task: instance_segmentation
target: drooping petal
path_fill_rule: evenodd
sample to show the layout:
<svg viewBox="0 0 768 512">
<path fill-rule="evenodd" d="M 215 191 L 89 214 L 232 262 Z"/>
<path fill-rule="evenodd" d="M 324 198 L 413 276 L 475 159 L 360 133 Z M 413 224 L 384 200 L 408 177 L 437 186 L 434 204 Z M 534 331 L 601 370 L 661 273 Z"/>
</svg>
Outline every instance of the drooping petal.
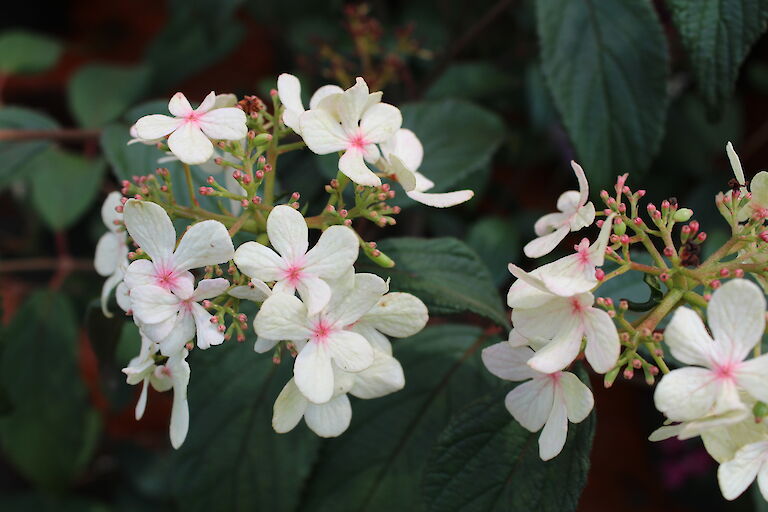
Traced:
<svg viewBox="0 0 768 512">
<path fill-rule="evenodd" d="M 117 287 L 115 293 L 116 300 L 119 306 L 122 310 L 126 312 L 132 309 L 132 305 L 130 299 L 128 287 L 126 286 L 125 282 L 121 282 Z"/>
<path fill-rule="evenodd" d="M 180 305 L 180 299 L 169 291 L 163 288 L 153 285 L 142 285 L 131 290 L 132 307 L 135 318 L 143 323 L 150 324 L 155 324 L 163 322 L 174 317 L 178 313 Z"/>
<path fill-rule="evenodd" d="M 301 85 L 299 79 L 294 75 L 286 73 L 283 73 L 278 76 L 277 85 L 278 94 L 281 102 L 287 109 L 299 112 L 304 112 L 304 107 L 301 98 Z"/>
<path fill-rule="evenodd" d="M 172 375 L 174 395 L 172 407 L 170 426 L 170 437 L 172 446 L 177 449 L 182 445 L 186 437 L 189 426 L 189 412 L 187 400 L 187 388 L 190 377 L 190 369 L 188 364 L 185 359 L 187 354 L 185 350 L 177 356 L 170 358 L 167 364 L 171 369 Z"/>
<path fill-rule="evenodd" d="M 272 425 L 274 430 L 279 433 L 286 433 L 292 430 L 301 420 L 309 404 L 308 400 L 301 393 L 292 378 L 283 388 L 275 401 L 273 409 Z"/>
<path fill-rule="evenodd" d="M 100 237 L 97 243 L 94 258 L 94 266 L 98 274 L 102 276 L 108 276 L 114 273 L 121 261 L 121 249 L 125 244 L 120 238 L 121 235 L 113 232 L 107 232 Z"/>
<path fill-rule="evenodd" d="M 334 377 L 331 362 L 331 356 L 328 345 L 315 342 L 310 342 L 301 350 L 296 358 L 293 371 L 296 385 L 304 396 L 310 401 L 317 404 L 325 403 L 332 398 L 334 390 Z"/>
<path fill-rule="evenodd" d="M 713 342 L 707 331 L 701 318 L 692 310 L 686 307 L 679 307 L 675 312 L 664 333 L 664 339 L 674 357 L 686 364 L 710 367 Z"/>
<path fill-rule="evenodd" d="M 328 303 L 331 298 L 331 289 L 325 281 L 315 276 L 308 275 L 301 278 L 296 287 L 301 298 L 307 306 L 307 311 L 310 316 L 319 313 Z"/>
<path fill-rule="evenodd" d="M 742 185 L 746 183 L 744 172 L 739 158 L 735 151 L 731 142 L 729 141 L 726 146 L 726 150 L 728 158 L 730 162 L 734 175 L 738 183 Z"/>
<path fill-rule="evenodd" d="M 496 376 L 503 379 L 513 381 L 523 381 L 542 375 L 528 366 L 527 361 L 533 356 L 534 352 L 528 347 L 513 347 L 507 342 L 501 342 L 483 349 L 481 356 L 484 364 L 489 371 Z"/>
<path fill-rule="evenodd" d="M 173 115 L 177 117 L 185 117 L 193 111 L 192 107 L 185 95 L 180 92 L 176 92 L 172 97 L 169 102 L 168 107 L 169 112 Z"/>
<path fill-rule="evenodd" d="M 218 108 L 233 107 L 237 104 L 238 100 L 236 95 L 232 93 L 223 93 L 215 95 L 214 104 L 212 108 Z M 200 108 L 199 106 L 198 110 L 199 112 Z"/>
<path fill-rule="evenodd" d="M 366 369 L 360 372 L 355 374 L 354 384 L 350 391 L 353 396 L 364 399 L 371 399 L 380 397 L 397 391 L 401 389 L 405 386 L 405 379 L 402 367 L 398 361 L 390 355 L 378 350 L 374 350 L 374 361 L 372 365 Z"/>
<path fill-rule="evenodd" d="M 283 260 L 275 251 L 257 242 L 246 242 L 238 247 L 234 254 L 233 258 L 240 271 L 252 278 L 267 282 L 275 281 L 281 278 L 283 274 L 281 270 L 284 264 Z"/>
<path fill-rule="evenodd" d="M 766 299 L 759 287 L 752 282 L 745 279 L 735 279 L 728 282 L 714 292 L 707 308 L 708 322 L 717 345 L 728 344 L 730 348 L 730 356 L 732 361 L 742 361 L 752 349 L 762 338 L 765 326 Z"/>
<path fill-rule="evenodd" d="M 545 461 L 550 460 L 555 457 L 561 452 L 566 440 L 568 427 L 567 410 L 565 401 L 562 395 L 562 391 L 559 387 L 555 387 L 553 403 L 550 414 L 539 437 L 539 454 L 541 459 Z"/>
<path fill-rule="evenodd" d="M 219 331 L 218 324 L 211 323 L 212 315 L 207 311 L 198 303 L 191 303 L 191 313 L 193 317 L 196 328 L 197 339 L 196 346 L 202 349 L 206 349 L 213 345 L 220 345 L 224 340 L 224 332 Z"/>
<path fill-rule="evenodd" d="M 766 456 L 765 454 L 768 449 L 768 441 L 746 445 L 737 452 L 732 460 L 722 463 L 718 469 L 718 481 L 723 497 L 729 500 L 734 500 L 739 496 L 752 484 L 765 461 Z"/>
<path fill-rule="evenodd" d="M 755 422 L 753 416 L 744 421 L 720 428 L 710 429 L 701 433 L 702 440 L 707 451 L 718 463 L 722 463 L 733 458 L 738 450 L 747 444 L 761 441 L 765 439 L 766 431 L 764 424 Z"/>
<path fill-rule="evenodd" d="M 560 384 L 567 411 L 568 420 L 573 423 L 578 423 L 584 420 L 589 414 L 594 406 L 594 398 L 592 393 L 588 386 L 581 381 L 577 376 L 569 372 L 562 372 L 559 376 L 559 384 Z"/>
<path fill-rule="evenodd" d="M 102 205 L 101 212 L 102 221 L 109 231 L 117 232 L 121 227 L 115 222 L 122 222 L 123 218 L 122 212 L 116 211 L 116 208 L 122 205 L 121 200 L 123 196 L 120 192 L 112 191 L 107 197 Z"/>
<path fill-rule="evenodd" d="M 225 293 L 230 283 L 226 279 L 220 278 L 216 278 L 212 279 L 203 279 L 199 282 L 197 287 L 191 298 L 197 302 L 206 299 L 214 298 Z"/>
<path fill-rule="evenodd" d="M 147 395 L 149 382 L 149 378 L 145 378 L 142 383 L 142 387 L 139 398 L 135 407 L 135 418 L 137 421 L 141 419 L 145 411 L 147 400 Z"/>
<path fill-rule="evenodd" d="M 246 137 L 248 130 L 246 124 L 246 116 L 243 110 L 231 107 L 229 108 L 220 108 L 209 111 L 205 115 L 200 117 L 198 122 L 200 128 L 207 137 L 216 140 L 240 140 Z"/>
<path fill-rule="evenodd" d="M 370 186 L 381 186 L 381 179 L 373 173 L 367 166 L 364 161 L 362 152 L 355 148 L 350 148 L 342 155 L 339 161 L 339 170 L 354 182 L 359 185 Z"/>
<path fill-rule="evenodd" d="M 426 305 L 417 297 L 409 293 L 397 292 L 391 292 L 386 294 L 363 316 L 361 320 L 387 335 L 399 338 L 407 337 L 415 334 L 422 330 L 428 321 L 428 311 Z"/>
<path fill-rule="evenodd" d="M 155 203 L 130 199 L 124 206 L 124 222 L 128 232 L 133 239 L 155 263 L 166 261 L 173 252 L 176 240 L 176 232 L 169 217 L 163 208 Z"/>
<path fill-rule="evenodd" d="M 585 335 L 587 341 L 585 352 L 586 359 L 597 373 L 606 373 L 616 365 L 620 351 L 620 344 L 618 331 L 611 318 L 606 311 L 590 308 L 582 313 Z"/>
<path fill-rule="evenodd" d="M 310 109 L 316 109 L 319 105 L 322 100 L 327 97 L 336 94 L 340 94 L 344 92 L 342 88 L 336 85 L 324 85 L 319 88 L 315 91 L 310 99 L 309 106 Z"/>
<path fill-rule="evenodd" d="M 434 188 L 435 184 L 428 178 L 419 172 L 415 171 L 414 172 L 416 179 L 416 186 L 415 191 L 421 192 L 425 192 L 433 188 Z"/>
<path fill-rule="evenodd" d="M 752 197 L 750 204 L 753 207 L 764 208 L 768 207 L 768 172 L 764 171 L 760 171 L 752 178 L 750 186 Z"/>
<path fill-rule="evenodd" d="M 346 394 L 342 394 L 323 404 L 308 404 L 304 415 L 307 426 L 320 437 L 328 438 L 340 436 L 348 427 L 351 421 L 352 411 L 350 402 Z"/>
<path fill-rule="evenodd" d="M 237 286 L 228 291 L 229 295 L 242 300 L 248 300 L 260 303 L 262 302 L 271 295 L 272 291 L 265 282 L 258 279 L 251 279 L 249 285 L 241 286 Z"/>
<path fill-rule="evenodd" d="M 267 232 L 272 247 L 290 263 L 294 263 L 306 253 L 308 248 L 308 227 L 302 214 L 290 206 L 284 205 L 278 205 L 271 211 L 267 221 Z"/>
<path fill-rule="evenodd" d="M 762 356 L 746 361 L 739 366 L 735 375 L 738 384 L 754 398 L 763 402 L 768 402 L 768 353 Z"/>
<path fill-rule="evenodd" d="M 175 155 L 183 162 L 190 165 L 201 164 L 209 160 L 213 154 L 213 145 L 207 136 L 203 133 L 201 129 L 190 122 L 186 122 L 181 125 L 172 133 L 168 139 L 168 145 L 171 152 Z"/>
<path fill-rule="evenodd" d="M 592 202 L 587 202 L 586 204 L 578 208 L 574 214 L 570 217 L 569 224 L 570 230 L 574 232 L 591 225 L 594 221 L 596 213 L 595 208 Z"/>
<path fill-rule="evenodd" d="M 649 435 L 648 440 L 652 442 L 657 442 L 679 436 L 682 426 L 682 424 L 676 424 L 674 425 L 665 425 L 655 430 Z"/>
<path fill-rule="evenodd" d="M 414 190 L 406 192 L 410 198 L 422 204 L 433 207 L 440 208 L 452 207 L 470 200 L 474 195 L 473 190 L 464 190 L 442 193 L 427 193 Z"/>
<path fill-rule="evenodd" d="M 589 188 L 587 179 L 583 169 L 579 164 L 572 160 L 571 165 L 577 178 L 579 186 L 579 196 L 578 205 L 580 206 L 586 204 L 589 194 Z"/>
<path fill-rule="evenodd" d="M 307 325 L 307 308 L 296 296 L 282 293 L 273 293 L 262 305 L 254 320 L 254 329 L 258 335 L 269 339 L 284 340 L 308 340 L 313 333 Z"/>
<path fill-rule="evenodd" d="M 316 245 L 306 254 L 304 269 L 318 277 L 334 279 L 338 278 L 350 269 L 357 258 L 359 251 L 359 243 L 354 231 L 350 228 L 345 226 L 329 226 L 322 234 Z"/>
<path fill-rule="evenodd" d="M 710 370 L 696 367 L 687 367 L 674 370 L 663 377 L 657 386 L 654 395 L 655 407 L 672 421 L 685 421 L 700 418 L 710 414 L 717 398 L 717 389 L 713 383 L 714 375 Z"/>
<path fill-rule="evenodd" d="M 388 283 L 374 274 L 360 273 L 355 275 L 353 286 L 349 289 L 336 287 L 326 310 L 325 318 L 335 326 L 343 328 L 356 322 L 372 309 L 388 291 Z"/>
<path fill-rule="evenodd" d="M 110 294 L 115 287 L 122 282 L 124 276 L 122 271 L 117 271 L 108 278 L 103 284 L 100 298 L 101 308 L 104 315 L 109 318 L 112 318 L 112 313 L 108 311 L 107 306 Z"/>
<path fill-rule="evenodd" d="M 542 348 L 528 361 L 528 365 L 535 370 L 544 373 L 553 373 L 562 370 L 573 362 L 578 354 L 580 349 L 583 332 L 579 327 L 577 317 L 570 317 L 560 325 L 560 330 L 552 340 L 547 345 Z"/>
<path fill-rule="evenodd" d="M 546 235 L 538 237 L 527 243 L 524 247 L 524 253 L 530 258 L 538 258 L 550 253 L 566 236 L 570 230 L 569 226 L 564 226 Z"/>
<path fill-rule="evenodd" d="M 416 187 L 416 176 L 396 155 L 389 155 L 389 164 L 391 172 L 395 180 L 397 180 L 406 192 L 414 191 Z"/>
<path fill-rule="evenodd" d="M 194 225 L 185 232 L 174 254 L 174 264 L 177 269 L 184 270 L 198 268 L 210 265 L 225 263 L 234 257 L 234 249 L 232 241 L 226 228 L 221 222 L 214 220 L 205 220 Z"/>
<path fill-rule="evenodd" d="M 141 117 L 136 123 L 134 128 L 139 139 L 152 141 L 160 139 L 174 132 L 181 124 L 183 120 L 173 118 L 165 115 L 157 114 Z"/>
<path fill-rule="evenodd" d="M 384 103 L 378 103 L 367 109 L 363 114 L 360 123 L 360 127 L 364 137 L 368 143 L 381 143 L 394 136 L 396 132 L 400 129 L 402 122 L 402 115 L 399 109 L 392 105 Z"/>
<path fill-rule="evenodd" d="M 347 136 L 333 115 L 324 109 L 319 108 L 304 112 L 299 118 L 300 126 L 302 137 L 310 150 L 317 154 L 323 155 L 340 151 L 345 149 L 347 145 Z"/>
<path fill-rule="evenodd" d="M 167 336 L 159 340 L 160 352 L 166 356 L 172 356 L 184 350 L 185 344 L 195 338 L 196 328 L 194 319 L 188 310 L 182 309 L 177 316 L 172 329 Z"/>
<path fill-rule="evenodd" d="M 531 308 L 513 308 L 512 317 L 513 324 L 522 336 L 530 339 L 534 338 L 551 339 L 557 336 L 565 324 L 572 325 L 577 317 L 573 314 L 573 307 L 571 300 L 551 295 L 549 300 Z"/>
<path fill-rule="evenodd" d="M 265 353 L 270 351 L 274 349 L 274 347 L 278 344 L 279 340 L 273 340 L 257 336 L 257 340 L 254 344 L 254 351 L 258 353 Z"/>
<path fill-rule="evenodd" d="M 414 172 L 418 170 L 422 162 L 424 153 L 423 146 L 415 133 L 408 129 L 398 129 L 394 136 L 394 147 L 393 154 L 399 158 L 407 168 Z M 418 189 L 417 190 L 423 191 L 426 189 Z"/>
<path fill-rule="evenodd" d="M 358 372 L 364 370 L 373 364 L 374 356 L 373 348 L 362 336 L 354 332 L 345 330 L 335 332 L 330 335 L 327 342 L 328 349 L 335 363 L 340 369 L 350 372 Z"/>
<path fill-rule="evenodd" d="M 561 212 L 547 214 L 539 218 L 534 225 L 534 232 L 539 237 L 544 236 L 568 224 L 568 215 Z"/>
<path fill-rule="evenodd" d="M 553 406 L 554 390 L 551 381 L 548 377 L 534 379 L 518 385 L 507 394 L 505 400 L 505 406 L 519 424 L 531 432 L 535 432 L 542 428 L 550 414 Z"/>
</svg>

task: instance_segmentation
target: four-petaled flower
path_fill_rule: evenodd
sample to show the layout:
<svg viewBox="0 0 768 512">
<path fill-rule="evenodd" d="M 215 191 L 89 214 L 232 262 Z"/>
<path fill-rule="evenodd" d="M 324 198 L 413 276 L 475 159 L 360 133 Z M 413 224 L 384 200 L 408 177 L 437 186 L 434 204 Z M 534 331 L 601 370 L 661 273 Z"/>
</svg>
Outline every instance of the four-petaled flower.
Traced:
<svg viewBox="0 0 768 512">
<path fill-rule="evenodd" d="M 110 293 L 123 279 L 128 263 L 127 255 L 128 255 L 127 237 L 122 224 L 123 214 L 115 209 L 122 206 L 121 200 L 123 196 L 118 192 L 111 192 L 107 197 L 101 208 L 102 221 L 108 230 L 97 242 L 94 260 L 94 267 L 99 274 L 108 278 L 103 285 L 101 295 L 101 307 L 105 316 L 111 317 L 112 313 L 108 311 L 107 304 Z"/>
<path fill-rule="evenodd" d="M 551 252 L 566 236 L 570 232 L 574 232 L 592 224 L 595 217 L 595 206 L 588 200 L 589 192 L 588 183 L 584 172 L 580 165 L 572 160 L 571 164 L 579 183 L 579 191 L 566 191 L 558 198 L 557 205 L 559 212 L 544 215 L 535 223 L 534 228 L 537 238 L 529 242 L 524 248 L 524 253 L 530 258 L 538 258 Z"/>
<path fill-rule="evenodd" d="M 301 213 L 287 205 L 279 205 L 272 210 L 267 220 L 267 233 L 273 250 L 257 242 L 248 242 L 242 245 L 235 251 L 234 260 L 241 271 L 250 277 L 267 282 L 276 282 L 273 288 L 273 292 L 293 294 L 297 290 L 311 315 L 319 312 L 328 302 L 331 296 L 331 290 L 326 280 L 339 278 L 351 269 L 359 251 L 359 243 L 355 234 L 350 228 L 343 226 L 331 226 L 325 230 L 315 246 L 308 251 L 308 227 Z"/>
<path fill-rule="evenodd" d="M 560 453 L 566 441 L 568 422 L 579 423 L 588 416 L 594 405 L 593 395 L 587 386 L 574 374 L 561 371 L 546 373 L 536 371 L 526 364 L 533 355 L 533 350 L 525 346 L 512 347 L 508 342 L 501 342 L 484 349 L 482 353 L 482 360 L 490 372 L 503 379 L 517 382 L 525 380 L 506 395 L 505 406 L 519 424 L 531 432 L 542 430 L 539 440 L 539 455 L 542 460 L 550 460 Z"/>
<path fill-rule="evenodd" d="M 338 165 L 339 170 L 357 184 L 368 186 L 381 186 L 381 179 L 369 169 L 365 162 L 374 163 L 380 158 L 380 152 L 377 145 L 391 138 L 400 127 L 402 122 L 402 115 L 395 106 L 379 102 L 382 94 L 369 94 L 368 86 L 362 78 L 357 78 L 356 84 L 342 93 L 329 95 L 319 102 L 318 106 L 303 113 L 299 116 L 300 130 L 304 141 L 309 149 L 318 154 L 323 155 L 338 152 L 343 152 Z"/>
<path fill-rule="evenodd" d="M 217 95 L 213 92 L 209 93 L 197 109 L 193 109 L 183 93 L 177 92 L 169 102 L 168 109 L 174 117 L 158 114 L 149 115 L 139 119 L 134 127 L 137 138 L 149 141 L 160 139 L 168 135 L 168 146 L 171 152 L 183 162 L 189 164 L 201 164 L 209 160 L 213 154 L 214 150 L 211 140 L 239 140 L 247 135 L 246 116 L 241 109 L 233 107 L 216 108 Z"/>
</svg>

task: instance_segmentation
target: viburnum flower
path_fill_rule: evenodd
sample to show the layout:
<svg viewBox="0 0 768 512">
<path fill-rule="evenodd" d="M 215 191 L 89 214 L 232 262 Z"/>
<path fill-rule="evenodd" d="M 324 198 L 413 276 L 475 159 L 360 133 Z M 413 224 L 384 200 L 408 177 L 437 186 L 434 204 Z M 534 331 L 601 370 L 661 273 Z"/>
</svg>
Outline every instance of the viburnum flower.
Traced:
<svg viewBox="0 0 768 512">
<path fill-rule="evenodd" d="M 588 416 L 594 405 L 594 398 L 589 388 L 575 375 L 569 372 L 540 373 L 534 370 L 527 363 L 535 352 L 528 347 L 512 347 L 508 342 L 501 342 L 486 348 L 482 352 L 482 360 L 490 372 L 503 379 L 516 382 L 524 381 L 508 393 L 505 400 L 506 407 L 518 423 L 531 432 L 542 430 L 539 440 L 539 455 L 542 460 L 550 460 L 560 453 L 566 441 L 568 422 L 579 423 Z"/>
<path fill-rule="evenodd" d="M 267 282 L 275 281 L 273 292 L 292 294 L 297 291 L 306 305 L 310 314 L 318 313 L 328 302 L 331 296 L 331 290 L 326 280 L 338 278 L 350 270 L 359 253 L 359 245 L 357 237 L 351 229 L 345 226 L 331 226 L 324 231 L 315 246 L 308 251 L 308 228 L 302 214 L 288 205 L 278 205 L 271 211 L 267 220 L 267 233 L 273 250 L 257 242 L 248 242 L 240 246 L 235 253 L 234 260 L 242 272 L 252 278 Z"/>
<path fill-rule="evenodd" d="M 159 347 L 142 334 L 142 347 L 139 355 L 131 360 L 128 366 L 122 370 L 127 375 L 127 383 L 131 385 L 142 383 L 142 390 L 134 412 L 137 420 L 141 419 L 145 409 L 149 384 L 158 391 L 163 392 L 173 388 L 174 394 L 169 431 L 171 443 L 174 448 L 179 448 L 183 443 L 187 435 L 189 423 L 189 414 L 187 398 L 187 388 L 190 377 L 190 369 L 186 359 L 188 352 L 184 350 L 179 351 L 167 359 L 164 365 L 155 365 L 154 357 Z"/>
<path fill-rule="evenodd" d="M 754 216 L 759 219 L 768 218 L 768 172 L 762 171 L 754 176 L 750 183 L 750 200 L 742 209 L 737 212 L 737 220 L 742 221 L 748 220 L 750 216 Z M 740 160 L 732 145 L 729 141 L 726 146 L 726 151 L 737 183 L 743 185 L 739 189 L 742 198 L 747 194 L 746 179 Z M 727 197 L 733 198 L 733 190 L 726 191 Z M 723 197 L 720 193 L 718 200 Z"/>
<path fill-rule="evenodd" d="M 366 82 L 358 77 L 355 85 L 341 93 L 328 96 L 318 104 L 317 108 L 311 109 L 301 114 L 299 118 L 301 134 L 308 148 L 317 154 L 323 155 L 338 152 L 343 152 L 338 165 L 339 170 L 357 184 L 368 186 L 380 186 L 382 181 L 364 162 L 374 163 L 379 159 L 380 153 L 377 145 L 391 138 L 401 126 L 402 116 L 399 110 L 392 105 L 380 103 L 381 95 L 370 95 Z"/>
<path fill-rule="evenodd" d="M 596 372 L 605 373 L 615 366 L 620 350 L 619 334 L 608 312 L 593 307 L 595 297 L 590 293 L 586 292 L 567 297 L 544 293 L 534 296 L 527 294 L 517 297 L 508 297 L 508 304 L 513 308 L 512 320 L 516 330 L 525 338 L 548 341 L 528 362 L 530 367 L 542 373 L 553 373 L 567 367 L 576 357 L 580 350 L 582 339 L 586 338 L 585 357 Z"/>
<path fill-rule="evenodd" d="M 288 382 L 279 395 L 274 405 L 272 424 L 275 431 L 279 433 L 286 433 L 293 429 L 303 417 L 309 428 L 321 437 L 335 437 L 343 433 L 349 426 L 352 414 L 351 405 L 346 393 L 364 399 L 378 398 L 402 389 L 405 383 L 402 367 L 396 359 L 378 350 L 374 350 L 374 361 L 370 367 L 358 373 L 345 372 L 334 366 L 333 370 L 334 380 L 334 393 L 332 399 L 322 404 L 311 403 L 301 392 L 292 379 Z"/>
<path fill-rule="evenodd" d="M 579 183 L 579 191 L 566 191 L 558 198 L 557 205 L 559 212 L 548 214 L 542 217 L 535 223 L 534 228 L 537 238 L 529 242 L 524 248 L 524 253 L 530 258 L 538 258 L 551 252 L 566 236 L 570 232 L 574 232 L 592 224 L 595 217 L 595 208 L 592 202 L 588 202 L 589 189 L 587 180 L 584 172 L 580 165 L 572 160 L 571 164 Z"/>
<path fill-rule="evenodd" d="M 113 289 L 122 281 L 128 264 L 127 253 L 128 255 L 127 237 L 122 224 L 123 214 L 117 211 L 116 207 L 122 207 L 122 195 L 118 192 L 111 192 L 107 197 L 101 208 L 102 221 L 108 230 L 97 242 L 94 260 L 94 266 L 98 274 L 107 278 L 103 285 L 101 295 L 101 307 L 104 315 L 108 317 L 112 316 L 107 307 L 108 298 Z"/>
<path fill-rule="evenodd" d="M 210 160 L 214 150 L 211 140 L 236 140 L 244 138 L 247 134 L 246 117 L 244 112 L 240 109 L 232 107 L 215 108 L 217 96 L 213 91 L 206 97 L 197 109 L 193 109 L 183 93 L 178 92 L 170 100 L 168 108 L 173 117 L 160 114 L 149 115 L 139 119 L 135 125 L 137 137 L 148 141 L 161 139 L 169 134 L 168 145 L 171 152 L 183 162 L 189 164 L 200 164 Z"/>
<path fill-rule="evenodd" d="M 677 309 L 665 331 L 665 340 L 673 356 L 680 362 L 694 366 L 675 369 L 662 378 L 654 393 L 655 406 L 670 420 L 683 423 L 677 436 L 682 439 L 698 434 L 703 430 L 739 421 L 748 414 L 748 409 L 738 394 L 743 392 L 760 401 L 768 402 L 768 354 L 745 361 L 752 348 L 761 341 L 765 326 L 766 299 L 756 284 L 743 279 L 734 279 L 716 290 L 707 307 L 707 317 L 712 336 L 708 332 L 700 317 L 691 309 L 683 307 Z"/>
<path fill-rule="evenodd" d="M 418 171 L 423 159 L 423 147 L 419 139 L 410 129 L 399 129 L 391 138 L 383 142 L 380 146 L 382 156 L 376 164 L 381 169 L 387 172 L 397 180 L 411 199 L 428 206 L 441 208 L 454 206 L 467 201 L 472 198 L 475 193 L 471 190 L 465 190 L 443 193 L 428 193 L 436 184 Z"/>
<path fill-rule="evenodd" d="M 254 327 L 257 335 L 268 339 L 293 341 L 299 349 L 294 368 L 295 382 L 302 394 L 311 402 L 321 404 L 330 400 L 334 392 L 333 361 L 342 371 L 359 372 L 369 367 L 374 361 L 374 352 L 369 340 L 348 328 L 371 309 L 387 291 L 387 282 L 372 274 L 355 274 L 352 286 L 335 285 L 330 302 L 318 314 L 310 314 L 304 304 L 292 294 L 274 292 L 262 305 L 254 320 Z"/>
<path fill-rule="evenodd" d="M 126 273 L 125 282 L 129 290 L 142 285 L 152 284 L 171 291 L 188 290 L 192 276 L 187 270 L 228 262 L 234 255 L 234 248 L 226 227 L 218 221 L 208 220 L 192 225 L 183 236 L 176 249 L 176 233 L 170 218 L 162 207 L 154 203 L 129 199 L 124 206 L 124 223 L 130 236 L 151 260 L 139 259 L 130 264 Z"/>
<path fill-rule="evenodd" d="M 278 76 L 277 84 L 278 94 L 281 102 L 285 108 L 283 115 L 283 123 L 299 135 L 301 135 L 301 130 L 299 120 L 300 117 L 305 111 L 301 97 L 301 86 L 300 82 L 296 76 L 287 73 L 283 73 Z M 309 105 L 310 109 L 316 109 L 321 100 L 330 95 L 345 92 L 342 88 L 336 85 L 325 85 L 316 90 L 310 100 Z"/>
<path fill-rule="evenodd" d="M 428 311 L 426 305 L 418 298 L 408 293 L 398 292 L 388 292 L 373 307 L 351 326 L 351 330 L 362 335 L 378 350 L 390 355 L 392 354 L 392 348 L 388 336 L 399 338 L 411 336 L 421 331 L 428 321 Z"/>
<path fill-rule="evenodd" d="M 596 241 L 591 245 L 586 237 L 575 247 L 576 253 L 562 258 L 554 262 L 542 266 L 529 273 L 513 264 L 509 264 L 509 270 L 518 279 L 512 285 L 508 293 L 508 302 L 516 302 L 527 296 L 529 300 L 539 296 L 542 300 L 547 300 L 547 296 L 553 294 L 564 297 L 568 297 L 581 293 L 587 292 L 599 284 L 596 274 L 596 269 L 604 264 L 605 254 L 611 232 L 614 215 L 609 215 L 604 221 Z"/>
<path fill-rule="evenodd" d="M 214 298 L 224 293 L 229 286 L 229 282 L 224 278 L 204 279 L 199 282 L 197 288 L 193 290 L 193 279 L 190 273 L 189 278 L 180 279 L 173 292 L 159 286 L 151 284 L 139 286 L 132 289 L 130 294 L 133 314 L 137 323 L 153 340 L 158 342 L 163 355 L 170 356 L 183 349 L 185 343 L 196 336 L 196 346 L 202 349 L 223 343 L 224 335 L 210 313 L 198 303 L 203 300 Z"/>
</svg>

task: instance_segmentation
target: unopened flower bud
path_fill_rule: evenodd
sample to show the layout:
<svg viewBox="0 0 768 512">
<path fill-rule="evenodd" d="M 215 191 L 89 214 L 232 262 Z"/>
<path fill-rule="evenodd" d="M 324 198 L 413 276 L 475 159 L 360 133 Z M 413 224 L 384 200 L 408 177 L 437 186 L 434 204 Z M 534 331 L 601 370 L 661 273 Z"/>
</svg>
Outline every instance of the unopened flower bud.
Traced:
<svg viewBox="0 0 768 512">
<path fill-rule="evenodd" d="M 742 269 L 736 269 L 734 272 L 735 277 L 739 278 L 743 278 L 744 276 L 744 270 Z"/>
<path fill-rule="evenodd" d="M 602 269 L 598 268 L 595 271 L 595 277 L 597 280 L 598 281 L 602 281 L 605 277 L 605 273 Z"/>
<path fill-rule="evenodd" d="M 692 216 L 694 212 L 690 209 L 686 208 L 678 209 L 673 216 L 673 220 L 677 222 L 687 222 Z"/>
<path fill-rule="evenodd" d="M 670 257 L 674 256 L 675 252 L 674 248 L 668 246 L 664 248 L 663 252 L 664 256 L 669 257 Z"/>
</svg>

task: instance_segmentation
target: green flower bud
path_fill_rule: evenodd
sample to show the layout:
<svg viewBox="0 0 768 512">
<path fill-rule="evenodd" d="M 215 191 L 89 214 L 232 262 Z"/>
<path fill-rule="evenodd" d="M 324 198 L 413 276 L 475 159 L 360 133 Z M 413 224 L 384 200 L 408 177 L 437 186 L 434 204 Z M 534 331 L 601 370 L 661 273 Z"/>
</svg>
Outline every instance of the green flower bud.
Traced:
<svg viewBox="0 0 768 512">
<path fill-rule="evenodd" d="M 673 220 L 676 222 L 686 222 L 692 217 L 693 213 L 692 209 L 683 208 L 676 211 L 673 216 Z"/>
<path fill-rule="evenodd" d="M 625 234 L 627 229 L 626 224 L 622 221 L 613 225 L 613 230 L 616 235 L 621 236 Z"/>
<path fill-rule="evenodd" d="M 759 401 L 754 404 L 753 410 L 753 414 L 756 419 L 761 419 L 768 415 L 768 405 L 763 402 Z"/>
</svg>

